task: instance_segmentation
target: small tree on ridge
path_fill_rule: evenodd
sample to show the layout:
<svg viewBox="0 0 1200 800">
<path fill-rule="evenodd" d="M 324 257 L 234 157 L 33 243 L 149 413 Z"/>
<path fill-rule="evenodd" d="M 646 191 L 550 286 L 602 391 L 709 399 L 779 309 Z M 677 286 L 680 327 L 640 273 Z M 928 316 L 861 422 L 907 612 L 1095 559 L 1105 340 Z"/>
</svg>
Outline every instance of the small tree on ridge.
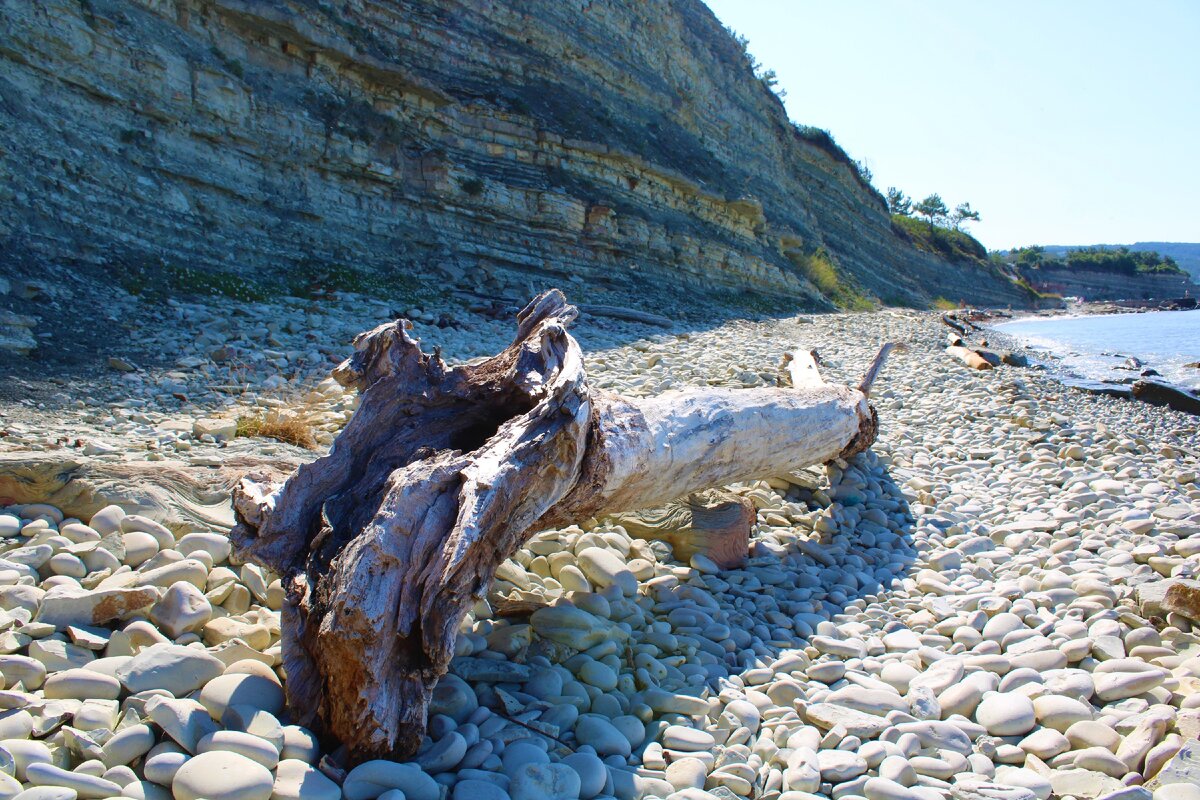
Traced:
<svg viewBox="0 0 1200 800">
<path fill-rule="evenodd" d="M 964 223 L 969 222 L 976 222 L 980 221 L 980 215 L 978 211 L 973 210 L 968 202 L 957 205 L 950 217 L 950 220 L 954 230 L 959 231 Z"/>
<path fill-rule="evenodd" d="M 927 219 L 931 233 L 935 224 L 945 220 L 949 214 L 949 210 L 940 196 L 941 195 L 935 193 L 928 196 L 918 203 L 913 209 L 916 214 Z"/>
<path fill-rule="evenodd" d="M 887 187 L 886 198 L 890 214 L 905 216 L 910 216 L 912 212 L 912 200 L 908 197 L 900 190 L 895 187 Z"/>
</svg>

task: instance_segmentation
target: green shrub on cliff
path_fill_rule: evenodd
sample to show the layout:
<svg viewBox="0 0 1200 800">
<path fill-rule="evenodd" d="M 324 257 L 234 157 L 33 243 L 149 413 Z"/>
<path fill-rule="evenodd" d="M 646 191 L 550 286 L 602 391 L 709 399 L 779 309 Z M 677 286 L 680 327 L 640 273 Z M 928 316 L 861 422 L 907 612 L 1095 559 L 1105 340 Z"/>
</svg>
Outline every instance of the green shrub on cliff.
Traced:
<svg viewBox="0 0 1200 800">
<path fill-rule="evenodd" d="M 965 232 L 930 224 L 902 214 L 894 214 L 891 218 L 893 228 L 902 238 L 906 238 L 918 249 L 941 256 L 951 261 L 985 262 L 987 258 L 987 251 L 979 241 Z"/>
</svg>

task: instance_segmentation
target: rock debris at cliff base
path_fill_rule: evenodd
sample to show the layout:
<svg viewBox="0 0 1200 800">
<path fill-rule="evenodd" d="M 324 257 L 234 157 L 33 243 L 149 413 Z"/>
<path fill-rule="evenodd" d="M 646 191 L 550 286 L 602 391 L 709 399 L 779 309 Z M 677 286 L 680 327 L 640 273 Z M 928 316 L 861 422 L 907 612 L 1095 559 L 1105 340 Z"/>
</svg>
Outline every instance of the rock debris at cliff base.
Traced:
<svg viewBox="0 0 1200 800">
<path fill-rule="evenodd" d="M 664 544 L 631 539 L 619 527 L 591 520 L 536 536 L 505 565 L 459 638 L 459 657 L 435 694 L 429 741 L 411 766 L 371 761 L 346 775 L 283 705 L 278 669 L 281 588 L 274 575 L 228 562 L 229 544 L 219 530 L 172 531 L 112 507 L 78 522 L 32 504 L 0 509 L 0 669 L 5 681 L 0 730 L 0 796 L 43 786 L 25 797 L 334 798 L 549 800 L 608 797 L 920 800 L 924 798 L 1195 798 L 1200 727 L 1200 641 L 1191 629 L 1199 613 L 1166 589 L 1200 569 L 1200 496 L 1194 419 L 1168 410 L 1079 395 L 1030 370 L 973 372 L 941 356 L 941 323 L 919 312 L 885 312 L 725 325 L 711 330 L 663 333 L 617 323 L 584 324 L 579 331 L 592 378 L 630 395 L 689 385 L 757 385 L 772 380 L 782 350 L 818 345 L 829 380 L 854 381 L 883 340 L 906 341 L 874 396 L 882 425 L 877 446 L 850 463 L 734 488 L 758 509 L 746 568 L 718 571 L 701 556 L 680 564 Z M 288 445 L 241 437 L 198 423 L 270 408 L 306 406 L 316 428 L 330 433 L 354 406 L 354 398 L 319 383 L 317 363 L 288 389 L 257 378 L 226 407 L 213 397 L 177 409 L 152 368 L 113 378 L 140 404 L 64 412 L 58 428 L 22 406 L 7 405 L 5 450 L 52 448 L 64 432 L 105 446 L 91 458 L 113 461 L 145 457 L 218 464 L 246 446 L 296 456 Z M 469 318 L 464 332 L 418 326 L 418 333 L 459 359 L 502 345 L 511 327 Z M 306 328 L 356 331 L 373 323 L 332 314 Z M 550 604 L 526 616 L 503 616 L 513 596 Z M 294 337 L 285 320 L 273 334 L 284 348 Z"/>
</svg>

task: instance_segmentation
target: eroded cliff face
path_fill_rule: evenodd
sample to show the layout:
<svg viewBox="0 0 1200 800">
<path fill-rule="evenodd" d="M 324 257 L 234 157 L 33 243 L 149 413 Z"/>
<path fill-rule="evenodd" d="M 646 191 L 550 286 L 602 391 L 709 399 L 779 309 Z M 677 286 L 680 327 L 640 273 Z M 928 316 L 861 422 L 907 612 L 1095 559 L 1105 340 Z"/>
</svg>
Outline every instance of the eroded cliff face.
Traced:
<svg viewBox="0 0 1200 800">
<path fill-rule="evenodd" d="M 881 198 L 858 180 L 849 166 L 796 134 L 775 97 L 752 74 L 737 44 L 699 0 L 342 0 L 0 0 L 0 241 L 11 255 L 118 271 L 166 263 L 257 276 L 281 276 L 323 263 L 398 272 L 490 293 L 574 280 L 595 287 L 752 292 L 779 296 L 796 306 L 827 304 L 806 275 L 807 258 L 822 248 L 830 255 L 847 290 L 891 303 L 920 303 L 941 295 L 987 304 L 1022 303 L 1026 297 L 987 268 L 946 264 L 895 237 Z"/>
<path fill-rule="evenodd" d="M 1121 300 L 1168 300 L 1200 296 L 1200 288 L 1185 274 L 1169 274 L 1157 273 L 1130 275 L 1098 271 L 1088 271 L 1076 269 L 1054 270 L 1027 270 L 1025 277 L 1037 291 L 1081 298 L 1090 301 Z"/>
</svg>

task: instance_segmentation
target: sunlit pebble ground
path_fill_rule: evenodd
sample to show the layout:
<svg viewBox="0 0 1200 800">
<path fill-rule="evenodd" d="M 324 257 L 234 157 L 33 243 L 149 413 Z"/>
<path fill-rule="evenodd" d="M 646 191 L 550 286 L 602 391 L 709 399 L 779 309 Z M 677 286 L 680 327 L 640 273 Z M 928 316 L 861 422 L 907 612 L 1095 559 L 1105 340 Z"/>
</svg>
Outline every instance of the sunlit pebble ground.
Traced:
<svg viewBox="0 0 1200 800">
<path fill-rule="evenodd" d="M 931 314 L 885 312 L 718 326 L 679 334 L 603 320 L 576 325 L 593 384 L 636 396 L 692 385 L 770 385 L 784 350 L 816 347 L 829 381 L 856 383 L 882 341 L 907 343 L 883 372 L 872 397 L 882 424 L 875 449 L 855 460 L 738 488 L 760 511 L 746 568 L 719 571 L 702 558 L 681 565 L 663 544 L 630 539 L 619 527 L 595 523 L 539 534 L 500 569 L 488 598 L 473 609 L 464 626 L 455 667 L 435 696 L 429 741 L 412 769 L 370 764 L 345 779 L 346 797 L 370 797 L 394 786 L 416 800 L 434 800 L 441 784 L 458 800 L 529 800 L 598 796 L 828 798 L 969 798 L 1150 797 L 1150 790 L 1124 788 L 1164 777 L 1155 800 L 1189 800 L 1200 795 L 1183 763 L 1200 728 L 1200 650 L 1186 618 L 1146 621 L 1132 595 L 1135 586 L 1167 576 L 1191 577 L 1200 563 L 1200 506 L 1194 419 L 1167 410 L 1075 393 L 1034 370 L 969 371 L 942 353 L 946 330 Z M 163 422 L 213 413 L 223 380 L 248 376 L 259 388 L 230 402 L 235 409 L 302 403 L 331 437 L 355 403 L 327 382 L 309 393 L 333 359 L 347 351 L 327 344 L 389 318 L 389 308 L 347 303 L 320 312 L 254 306 L 231 332 L 210 327 L 220 315 L 197 306 L 180 315 L 209 339 L 163 332 L 162 344 L 184 345 L 180 365 L 122 379 L 136 402 L 101 412 L 81 408 L 73 423 L 121 457 L 131 452 L 220 459 L 222 449 Z M 181 635 L 212 646 L 240 624 L 267 630 L 255 649 L 278 661 L 278 598 L 267 577 L 239 571 L 250 608 L 218 601 L 211 614 L 233 620 Z M 418 321 L 417 334 L 453 361 L 494 353 L 511 338 L 511 324 L 465 315 L 465 331 L 442 330 Z M 251 769 L 237 796 L 252 797 L 274 780 L 276 796 L 286 797 L 317 753 L 294 746 L 266 777 Z M 502 619 L 491 610 L 507 595 L 556 602 L 568 592 L 573 606 Z M 56 732 L 59 766 L 108 775 Z M 254 369 L 241 372 L 203 358 L 211 349 L 231 344 Z M 28 422 L 8 446 L 46 446 L 49 433 Z M 195 771 L 167 781 L 177 798 L 196 795 Z M 225 758 L 253 757 L 236 738 L 213 748 Z M 313 777 L 306 797 L 336 797 L 337 788 Z M 47 712 L 39 689 L 25 700 L 36 724 Z M 241 724 L 212 710 L 197 713 L 225 729 Z M 130 760 L 134 778 L 148 778 L 144 755 Z M 48 770 L 33 770 L 36 781 L 71 780 Z M 122 712 L 139 707 L 121 685 Z M 187 391 L 191 406 L 177 407 L 174 390 Z"/>
</svg>

